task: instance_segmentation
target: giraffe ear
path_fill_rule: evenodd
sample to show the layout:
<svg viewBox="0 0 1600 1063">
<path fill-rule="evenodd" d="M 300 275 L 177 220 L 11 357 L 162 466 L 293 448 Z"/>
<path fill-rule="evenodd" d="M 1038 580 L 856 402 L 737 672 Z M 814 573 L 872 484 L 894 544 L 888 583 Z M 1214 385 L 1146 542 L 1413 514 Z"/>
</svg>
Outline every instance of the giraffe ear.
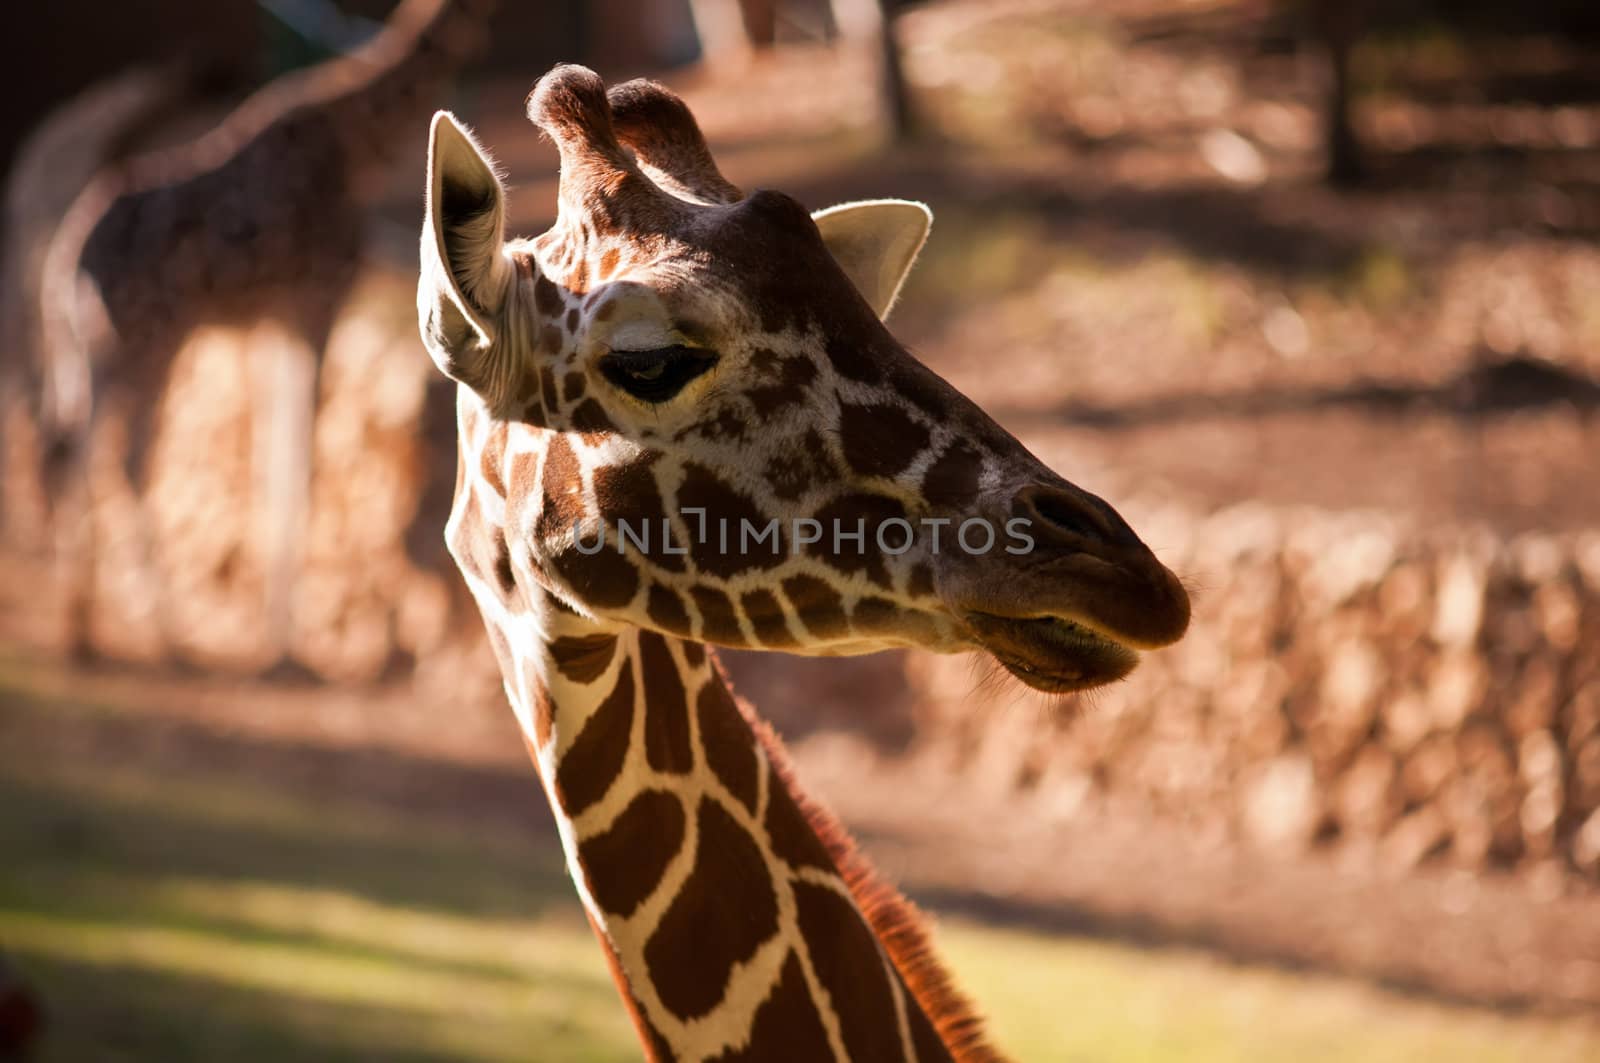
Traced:
<svg viewBox="0 0 1600 1063">
<path fill-rule="evenodd" d="M 874 200 L 842 204 L 815 212 L 812 216 L 829 250 L 881 318 L 887 317 L 930 230 L 933 214 L 924 204 L 901 200 Z"/>
<path fill-rule="evenodd" d="M 486 352 L 497 336 L 496 312 L 502 307 L 511 271 L 504 252 L 504 188 L 489 159 L 467 131 L 446 111 L 436 113 L 430 131 L 427 199 L 422 238 L 418 300 L 419 324 L 430 352 L 446 374 L 481 391 L 488 382 L 479 379 Z"/>
</svg>

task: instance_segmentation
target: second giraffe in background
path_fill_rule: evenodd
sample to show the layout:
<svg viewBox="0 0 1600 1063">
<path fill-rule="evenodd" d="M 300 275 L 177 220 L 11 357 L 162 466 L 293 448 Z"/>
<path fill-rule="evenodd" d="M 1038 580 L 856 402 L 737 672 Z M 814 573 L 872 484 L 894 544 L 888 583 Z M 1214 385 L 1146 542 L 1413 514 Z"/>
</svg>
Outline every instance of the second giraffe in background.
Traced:
<svg viewBox="0 0 1600 1063">
<path fill-rule="evenodd" d="M 437 95 L 477 43 L 492 0 L 404 0 L 377 38 L 349 55 L 279 78 L 252 96 L 213 130 L 191 143 L 148 156 L 93 179 L 64 217 L 48 246 L 41 281 L 43 483 L 52 509 L 68 606 L 69 646 L 76 656 L 92 654 L 95 537 L 87 465 L 89 448 L 110 422 L 122 425 L 126 479 L 142 504 L 149 485 L 156 414 L 183 341 L 203 326 L 244 327 L 271 321 L 294 337 L 301 349 L 282 360 L 277 386 L 258 390 L 256 474 L 267 486 L 266 580 L 267 660 L 276 667 L 291 664 L 294 584 L 307 519 L 316 382 L 330 331 L 356 277 L 367 213 L 408 138 L 403 134 L 437 106 Z M 142 506 L 136 531 L 154 597 L 155 620 L 168 657 L 180 651 L 159 573 L 150 519 Z"/>
</svg>

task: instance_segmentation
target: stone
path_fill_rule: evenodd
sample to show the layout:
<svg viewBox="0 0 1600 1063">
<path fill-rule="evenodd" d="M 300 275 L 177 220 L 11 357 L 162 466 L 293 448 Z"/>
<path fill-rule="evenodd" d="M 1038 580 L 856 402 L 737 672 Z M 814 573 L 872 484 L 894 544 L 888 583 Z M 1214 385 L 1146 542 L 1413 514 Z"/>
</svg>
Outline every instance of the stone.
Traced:
<svg viewBox="0 0 1600 1063">
<path fill-rule="evenodd" d="M 1402 872 L 1411 870 L 1445 845 L 1449 838 L 1447 825 L 1444 818 L 1437 809 L 1431 806 L 1424 806 L 1404 817 L 1386 836 L 1381 847 L 1381 858 L 1384 865 L 1392 871 Z"/>
<path fill-rule="evenodd" d="M 1549 727 L 1553 721 L 1557 707 L 1559 677 L 1552 662 L 1546 658 L 1536 658 L 1526 666 L 1520 678 L 1514 695 L 1504 714 L 1505 725 L 1513 737 L 1521 737 Z"/>
<path fill-rule="evenodd" d="M 1370 721 L 1374 699 L 1381 685 L 1383 674 L 1382 662 L 1375 648 L 1366 640 L 1348 639 L 1334 648 L 1322 677 L 1321 694 L 1323 703 L 1342 729 L 1360 729 Z"/>
<path fill-rule="evenodd" d="M 1539 587 L 1535 593 L 1535 610 L 1539 627 L 1547 644 L 1558 651 L 1569 652 L 1577 648 L 1580 633 L 1581 601 L 1574 587 L 1563 581 L 1555 581 Z"/>
<path fill-rule="evenodd" d="M 1600 735 L 1594 735 L 1583 742 L 1574 755 L 1571 780 L 1571 800 L 1579 809 L 1591 809 L 1600 807 Z"/>
<path fill-rule="evenodd" d="M 1434 728 L 1447 731 L 1456 729 L 1480 702 L 1487 679 L 1485 665 L 1481 658 L 1464 650 L 1458 650 L 1437 661 L 1430 680 L 1427 697 Z"/>
<path fill-rule="evenodd" d="M 1309 759 L 1302 756 L 1284 755 L 1273 759 L 1258 768 L 1247 783 L 1243 798 L 1244 825 L 1249 835 L 1262 848 L 1295 851 L 1304 850 L 1311 843 L 1321 812 L 1320 802 L 1313 767 Z"/>
<path fill-rule="evenodd" d="M 1575 833 L 1571 854 L 1574 865 L 1580 870 L 1600 880 L 1600 809 L 1595 809 Z"/>
<path fill-rule="evenodd" d="M 1433 798 L 1458 767 L 1454 741 L 1448 735 L 1436 734 L 1426 740 L 1404 760 L 1400 773 L 1400 781 L 1403 792 L 1410 801 L 1421 802 Z"/>
<path fill-rule="evenodd" d="M 1427 701 L 1421 693 L 1407 692 L 1395 697 L 1386 704 L 1381 712 L 1384 727 L 1383 738 L 1388 747 L 1398 753 L 1405 753 L 1413 749 L 1432 728 L 1432 715 Z"/>
<path fill-rule="evenodd" d="M 1370 744 L 1359 752 L 1350 766 L 1344 773 L 1335 788 L 1334 809 L 1343 836 L 1378 836 L 1388 829 L 1399 809 L 1399 799 L 1396 784 L 1397 769 L 1395 759 L 1379 745 Z"/>
<path fill-rule="evenodd" d="M 1455 554 L 1442 565 L 1438 580 L 1434 617 L 1431 632 L 1434 641 L 1445 647 L 1467 647 L 1475 643 L 1482 625 L 1484 601 L 1487 579 L 1485 567 L 1466 554 Z"/>
</svg>

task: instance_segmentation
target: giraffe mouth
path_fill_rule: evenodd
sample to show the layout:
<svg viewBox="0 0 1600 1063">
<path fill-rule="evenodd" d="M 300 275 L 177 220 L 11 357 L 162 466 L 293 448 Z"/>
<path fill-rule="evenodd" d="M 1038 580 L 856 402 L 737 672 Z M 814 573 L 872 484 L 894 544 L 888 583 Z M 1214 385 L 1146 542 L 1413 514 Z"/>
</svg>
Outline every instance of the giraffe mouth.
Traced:
<svg viewBox="0 0 1600 1063">
<path fill-rule="evenodd" d="M 1015 618 L 974 611 L 966 618 L 980 645 L 1005 669 L 1028 686 L 1047 693 L 1068 693 L 1090 689 L 1125 677 L 1136 667 L 1140 655 L 1133 649 L 1080 622 L 1060 617 Z"/>
</svg>

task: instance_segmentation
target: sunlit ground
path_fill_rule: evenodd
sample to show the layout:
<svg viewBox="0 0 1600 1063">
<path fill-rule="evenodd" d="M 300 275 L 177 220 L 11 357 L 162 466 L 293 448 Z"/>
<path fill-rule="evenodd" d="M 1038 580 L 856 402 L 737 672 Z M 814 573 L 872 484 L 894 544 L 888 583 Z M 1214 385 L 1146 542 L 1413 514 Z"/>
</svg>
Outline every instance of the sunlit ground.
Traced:
<svg viewBox="0 0 1600 1063">
<path fill-rule="evenodd" d="M 0 936 L 49 1002 L 51 1031 L 40 1056 L 43 1061 L 183 1060 L 631 1060 L 639 1055 L 550 838 L 460 816 L 457 821 L 263 787 L 215 764 L 156 771 L 96 749 L 76 758 L 60 739 L 62 719 L 90 722 L 127 711 L 40 699 L 13 682 L 0 688 Z M 951 921 L 939 933 L 950 961 L 990 1015 L 997 1039 L 1019 1060 L 1587 1060 L 1600 1058 L 1600 1031 L 1578 1020 L 1526 1018 L 1459 1010 L 1384 993 L 1349 981 L 1235 966 L 1192 952 L 1158 951 Z M 46 747 L 27 737 L 48 713 L 55 737 Z"/>
</svg>

